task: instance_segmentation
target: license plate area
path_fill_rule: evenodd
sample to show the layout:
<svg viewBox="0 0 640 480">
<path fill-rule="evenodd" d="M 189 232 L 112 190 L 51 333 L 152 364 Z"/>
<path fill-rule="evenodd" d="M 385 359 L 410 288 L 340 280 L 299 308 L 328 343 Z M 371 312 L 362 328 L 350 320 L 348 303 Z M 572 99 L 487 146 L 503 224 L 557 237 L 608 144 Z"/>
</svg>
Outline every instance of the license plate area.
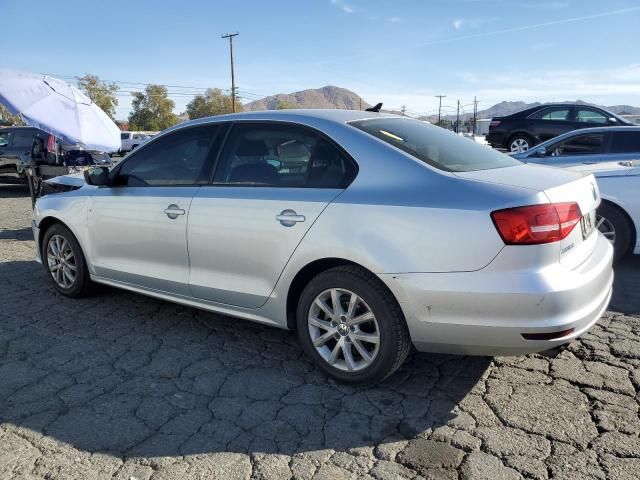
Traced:
<svg viewBox="0 0 640 480">
<path fill-rule="evenodd" d="M 580 221 L 580 225 L 582 233 L 582 239 L 586 239 L 592 234 L 595 229 L 595 211 L 591 211 L 583 216 Z"/>
</svg>

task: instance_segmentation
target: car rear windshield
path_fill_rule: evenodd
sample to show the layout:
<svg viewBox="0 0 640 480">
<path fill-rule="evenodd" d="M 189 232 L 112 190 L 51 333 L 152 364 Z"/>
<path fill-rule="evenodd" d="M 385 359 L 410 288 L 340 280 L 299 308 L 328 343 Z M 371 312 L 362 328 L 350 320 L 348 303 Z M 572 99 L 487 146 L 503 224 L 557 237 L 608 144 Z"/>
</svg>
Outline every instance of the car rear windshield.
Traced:
<svg viewBox="0 0 640 480">
<path fill-rule="evenodd" d="M 441 128 L 414 119 L 388 118 L 357 120 L 349 124 L 391 145 L 432 166 L 446 171 L 459 172 L 492 169 L 520 165 L 521 162 L 488 147 L 477 143 L 472 139 L 460 136 Z"/>
</svg>

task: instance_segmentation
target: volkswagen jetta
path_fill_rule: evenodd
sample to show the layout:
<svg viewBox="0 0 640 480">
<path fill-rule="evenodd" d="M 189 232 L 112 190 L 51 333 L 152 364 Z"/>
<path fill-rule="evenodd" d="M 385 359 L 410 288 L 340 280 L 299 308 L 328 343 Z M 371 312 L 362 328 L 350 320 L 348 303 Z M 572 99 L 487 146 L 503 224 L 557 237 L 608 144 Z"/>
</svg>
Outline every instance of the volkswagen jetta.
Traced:
<svg viewBox="0 0 640 480">
<path fill-rule="evenodd" d="M 598 320 L 610 300 L 612 281 L 612 246 L 593 226 L 600 198 L 594 176 L 526 164 L 434 126 L 408 118 L 374 112 L 293 110 L 247 113 L 202 119 L 181 124 L 158 135 L 111 169 L 96 167 L 81 177 L 60 177 L 55 181 L 67 191 L 42 197 L 36 204 L 33 226 L 39 255 L 56 290 L 70 297 L 84 296 L 95 281 L 174 302 L 297 331 L 303 349 L 323 371 L 346 383 L 372 383 L 387 377 L 401 365 L 412 345 L 421 351 L 490 355 L 531 353 L 564 344 L 586 331 Z"/>
</svg>

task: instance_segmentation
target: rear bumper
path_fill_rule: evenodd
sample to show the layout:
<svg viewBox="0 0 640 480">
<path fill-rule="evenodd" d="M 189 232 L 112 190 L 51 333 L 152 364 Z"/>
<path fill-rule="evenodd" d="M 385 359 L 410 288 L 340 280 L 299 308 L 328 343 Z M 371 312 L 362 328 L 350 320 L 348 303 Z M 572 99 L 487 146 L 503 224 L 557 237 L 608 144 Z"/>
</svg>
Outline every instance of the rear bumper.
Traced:
<svg viewBox="0 0 640 480">
<path fill-rule="evenodd" d="M 583 264 L 572 270 L 558 263 L 535 271 L 528 270 L 498 271 L 489 267 L 475 272 L 435 274 L 424 273 L 381 275 L 400 300 L 414 345 L 419 351 L 480 355 L 517 355 L 546 350 L 569 342 L 584 333 L 595 324 L 607 307 L 612 294 L 613 274 L 612 266 L 613 248 L 600 234 L 594 252 Z M 563 332 L 570 331 L 550 340 L 526 340 L 522 334 L 542 334 Z"/>
<path fill-rule="evenodd" d="M 500 147 L 506 147 L 506 133 L 498 131 L 491 131 L 485 136 L 486 140 L 490 145 Z"/>
</svg>

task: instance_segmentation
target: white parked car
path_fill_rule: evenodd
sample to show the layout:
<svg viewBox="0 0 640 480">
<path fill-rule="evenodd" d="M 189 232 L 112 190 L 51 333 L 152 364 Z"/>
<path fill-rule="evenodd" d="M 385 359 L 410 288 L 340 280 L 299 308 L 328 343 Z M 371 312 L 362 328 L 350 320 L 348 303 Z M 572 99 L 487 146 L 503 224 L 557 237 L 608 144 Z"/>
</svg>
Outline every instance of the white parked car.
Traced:
<svg viewBox="0 0 640 480">
<path fill-rule="evenodd" d="M 569 167 L 570 170 L 593 174 L 596 178 L 601 194 L 602 202 L 597 211 L 596 225 L 602 234 L 614 244 L 614 259 L 618 260 L 628 253 L 640 254 L 640 159 L 635 161 L 607 162 Z"/>
<path fill-rule="evenodd" d="M 125 153 L 129 152 L 133 150 L 143 143 L 150 139 L 152 137 L 146 133 L 138 132 L 121 132 L 121 146 L 120 153 Z"/>
</svg>

